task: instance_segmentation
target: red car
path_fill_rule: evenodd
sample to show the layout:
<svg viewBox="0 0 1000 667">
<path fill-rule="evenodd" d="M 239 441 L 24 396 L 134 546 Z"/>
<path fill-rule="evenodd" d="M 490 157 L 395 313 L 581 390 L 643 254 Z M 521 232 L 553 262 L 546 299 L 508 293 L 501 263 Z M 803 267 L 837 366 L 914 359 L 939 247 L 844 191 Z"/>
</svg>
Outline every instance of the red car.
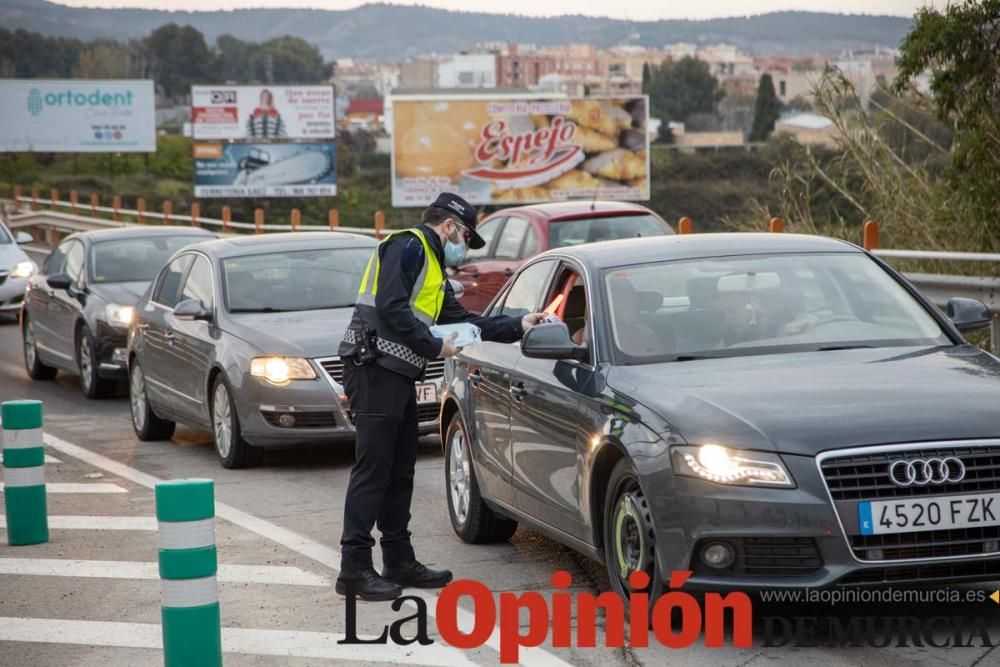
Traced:
<svg viewBox="0 0 1000 667">
<path fill-rule="evenodd" d="M 529 258 L 548 249 L 606 240 L 674 234 L 674 230 L 654 212 L 641 205 L 620 202 L 575 200 L 571 201 L 529 205 L 496 211 L 476 226 L 487 245 L 478 250 L 469 250 L 464 263 L 451 273 L 451 277 L 461 282 L 465 290 L 460 300 L 469 311 L 481 313 L 514 272 Z"/>
</svg>

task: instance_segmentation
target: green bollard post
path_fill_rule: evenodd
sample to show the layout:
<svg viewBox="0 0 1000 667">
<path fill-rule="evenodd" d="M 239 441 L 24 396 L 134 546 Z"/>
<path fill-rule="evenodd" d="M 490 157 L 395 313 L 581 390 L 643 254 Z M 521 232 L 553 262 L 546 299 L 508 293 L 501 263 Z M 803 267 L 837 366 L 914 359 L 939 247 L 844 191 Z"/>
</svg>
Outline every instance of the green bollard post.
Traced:
<svg viewBox="0 0 1000 667">
<path fill-rule="evenodd" d="M 44 479 L 44 453 L 42 423 L 42 402 L 33 400 L 5 401 L 0 408 L 3 430 L 3 452 L 5 511 L 7 523 L 8 546 L 30 545 L 49 541 L 46 494 Z"/>
<path fill-rule="evenodd" d="M 214 488 L 212 480 L 202 479 L 166 481 L 155 486 L 155 498 L 160 540 L 159 563 L 162 591 L 162 625 L 165 667 L 219 667 L 222 663 L 220 611 L 216 578 L 217 558 L 214 534 Z"/>
</svg>

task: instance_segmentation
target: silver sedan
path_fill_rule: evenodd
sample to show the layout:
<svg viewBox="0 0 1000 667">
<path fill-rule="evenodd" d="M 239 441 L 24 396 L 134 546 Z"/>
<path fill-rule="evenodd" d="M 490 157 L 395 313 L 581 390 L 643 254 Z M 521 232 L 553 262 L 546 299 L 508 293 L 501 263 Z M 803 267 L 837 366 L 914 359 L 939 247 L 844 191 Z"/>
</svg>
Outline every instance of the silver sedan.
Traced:
<svg viewBox="0 0 1000 667">
<path fill-rule="evenodd" d="M 214 240 L 190 246 L 174 255 L 136 306 L 128 344 L 131 409 L 134 429 L 140 440 L 169 439 L 177 422 L 213 432 L 218 457 L 225 468 L 237 468 L 259 463 L 263 449 L 302 443 L 330 444 L 339 441 L 353 442 L 354 430 L 349 402 L 342 385 L 343 362 L 335 353 L 349 321 L 364 268 L 376 244 L 371 238 L 348 234 L 319 232 L 282 234 Z M 443 361 L 432 362 L 417 392 L 422 434 L 436 431 Z"/>
</svg>

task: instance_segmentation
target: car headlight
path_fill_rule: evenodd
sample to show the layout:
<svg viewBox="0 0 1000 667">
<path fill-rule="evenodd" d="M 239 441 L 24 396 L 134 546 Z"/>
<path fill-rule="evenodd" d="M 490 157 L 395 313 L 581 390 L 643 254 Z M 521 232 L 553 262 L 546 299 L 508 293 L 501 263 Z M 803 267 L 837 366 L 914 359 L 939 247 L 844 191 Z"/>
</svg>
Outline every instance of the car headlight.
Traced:
<svg viewBox="0 0 1000 667">
<path fill-rule="evenodd" d="M 282 385 L 286 384 L 291 380 L 307 380 L 316 378 L 315 371 L 306 359 L 291 357 L 258 357 L 251 360 L 251 375 L 268 381 L 273 384 Z"/>
<path fill-rule="evenodd" d="M 16 278 L 29 278 L 35 273 L 36 269 L 35 265 L 31 260 L 26 260 L 15 265 L 10 272 L 11 277 Z"/>
<path fill-rule="evenodd" d="M 732 449 L 716 444 L 707 444 L 699 446 L 676 446 L 671 449 L 675 474 L 693 477 L 722 484 L 745 486 L 758 486 L 792 488 L 795 484 L 779 456 L 772 453 Z"/>
<path fill-rule="evenodd" d="M 134 307 L 117 304 L 108 304 L 105 309 L 105 315 L 108 322 L 113 325 L 123 327 L 128 327 L 132 322 L 134 315 Z"/>
</svg>

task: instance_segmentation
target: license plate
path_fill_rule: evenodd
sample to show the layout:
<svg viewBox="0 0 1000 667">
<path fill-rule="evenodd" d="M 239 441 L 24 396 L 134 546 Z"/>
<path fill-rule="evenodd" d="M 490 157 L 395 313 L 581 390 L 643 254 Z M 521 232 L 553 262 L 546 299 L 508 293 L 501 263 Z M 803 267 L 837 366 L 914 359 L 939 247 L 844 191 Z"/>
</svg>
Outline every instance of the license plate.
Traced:
<svg viewBox="0 0 1000 667">
<path fill-rule="evenodd" d="M 858 503 L 858 512 L 861 535 L 914 532 L 1000 525 L 1000 493 L 988 493 L 920 498 L 909 498 L 905 500 L 883 501 L 867 501 Z"/>
<path fill-rule="evenodd" d="M 415 386 L 416 391 L 417 404 L 438 403 L 438 389 L 436 383 L 419 383 Z"/>
</svg>

